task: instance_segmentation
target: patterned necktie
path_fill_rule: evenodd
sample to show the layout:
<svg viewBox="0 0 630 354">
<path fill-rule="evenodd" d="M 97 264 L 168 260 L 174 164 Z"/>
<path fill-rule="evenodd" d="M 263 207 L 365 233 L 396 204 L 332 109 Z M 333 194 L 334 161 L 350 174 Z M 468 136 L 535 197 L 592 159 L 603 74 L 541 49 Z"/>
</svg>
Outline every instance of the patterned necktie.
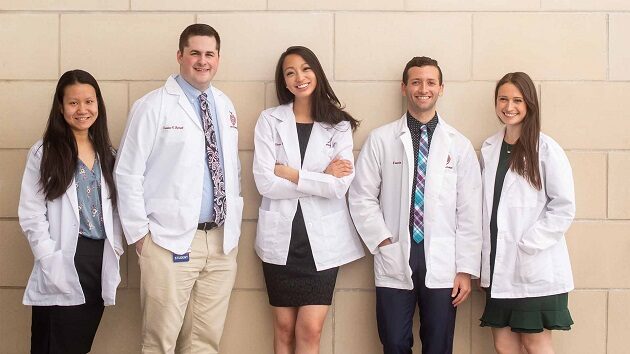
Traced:
<svg viewBox="0 0 630 354">
<path fill-rule="evenodd" d="M 217 144 L 216 132 L 213 126 L 212 119 L 209 111 L 209 107 L 206 93 L 202 93 L 199 97 L 204 132 L 206 140 L 206 147 L 207 161 L 210 171 L 213 187 L 214 196 L 213 198 L 214 221 L 219 227 L 225 222 L 226 207 L 225 180 L 221 166 Z"/>
<path fill-rule="evenodd" d="M 413 235 L 413 239 L 416 243 L 420 243 L 424 238 L 424 193 L 428 155 L 428 133 L 426 124 L 421 126 L 418 156 L 417 179 L 414 195 L 414 212 Z"/>
</svg>

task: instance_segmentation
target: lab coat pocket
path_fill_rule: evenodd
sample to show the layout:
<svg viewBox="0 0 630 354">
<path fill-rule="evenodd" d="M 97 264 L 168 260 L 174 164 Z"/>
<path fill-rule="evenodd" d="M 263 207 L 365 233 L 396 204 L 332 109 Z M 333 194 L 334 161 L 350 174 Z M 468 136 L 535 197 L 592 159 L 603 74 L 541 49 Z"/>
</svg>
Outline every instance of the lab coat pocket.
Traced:
<svg viewBox="0 0 630 354">
<path fill-rule="evenodd" d="M 355 233 L 354 225 L 349 214 L 348 210 L 344 209 L 324 216 L 321 219 L 324 232 L 324 240 L 326 243 L 326 248 L 329 252 L 327 258 L 332 259 L 336 258 L 338 255 L 345 254 L 354 250 L 353 239 L 352 237 Z"/>
<path fill-rule="evenodd" d="M 516 280 L 523 284 L 546 283 L 552 283 L 554 279 L 553 278 L 554 269 L 551 259 L 551 253 L 546 250 L 540 251 L 532 255 L 529 254 L 523 251 L 519 248 L 516 254 Z"/>
<path fill-rule="evenodd" d="M 257 236 L 255 242 L 256 248 L 267 254 L 270 254 L 276 250 L 277 241 L 276 237 L 283 217 L 279 212 L 270 211 L 259 208 L 259 214 L 257 226 Z"/>
<path fill-rule="evenodd" d="M 387 245 L 378 248 L 379 252 L 374 256 L 375 264 L 375 269 L 378 276 L 390 277 L 400 281 L 403 281 L 405 277 L 405 270 L 406 266 L 400 242 L 398 242 Z"/>
<path fill-rule="evenodd" d="M 71 292 L 70 286 L 68 282 L 65 266 L 65 258 L 61 250 L 57 250 L 52 254 L 44 257 L 39 260 L 40 268 L 40 276 L 37 282 L 37 291 L 43 294 L 67 294 Z"/>
</svg>

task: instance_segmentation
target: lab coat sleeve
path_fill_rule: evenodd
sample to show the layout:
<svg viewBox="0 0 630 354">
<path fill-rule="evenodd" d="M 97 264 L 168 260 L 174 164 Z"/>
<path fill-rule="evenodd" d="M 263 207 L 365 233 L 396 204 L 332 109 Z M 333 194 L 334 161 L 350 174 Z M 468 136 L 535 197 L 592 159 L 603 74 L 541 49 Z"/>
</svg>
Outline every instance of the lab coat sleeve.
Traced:
<svg viewBox="0 0 630 354">
<path fill-rule="evenodd" d="M 571 167 L 567 157 L 561 147 L 554 142 L 549 142 L 540 154 L 541 166 L 541 173 L 548 201 L 537 221 L 524 234 L 519 244 L 519 248 L 526 253 L 532 255 L 553 246 L 564 237 L 575 216 L 575 203 L 574 184 Z"/>
<path fill-rule="evenodd" d="M 456 229 L 456 268 L 458 273 L 467 273 L 474 277 L 480 277 L 481 256 L 482 242 L 482 185 L 479 161 L 473 147 L 469 141 L 467 141 L 458 163 L 457 170 L 458 171 L 457 180 L 456 218 L 457 222 Z"/>
<path fill-rule="evenodd" d="M 56 241 L 52 239 L 49 230 L 49 223 L 47 217 L 47 204 L 40 182 L 40 168 L 43 149 L 42 145 L 38 143 L 30 149 L 22 181 L 18 209 L 19 223 L 28 241 L 36 261 L 53 253 L 55 249 Z"/>
<path fill-rule="evenodd" d="M 308 195 L 297 190 L 297 185 L 288 180 L 282 178 L 275 175 L 274 171 L 276 163 L 273 128 L 269 122 L 267 117 L 263 111 L 260 116 L 255 127 L 254 138 L 253 174 L 255 183 L 260 194 L 264 197 L 271 199 L 292 199 L 306 196 Z"/>
<path fill-rule="evenodd" d="M 382 180 L 381 171 L 381 156 L 378 151 L 376 140 L 371 134 L 364 144 L 359 155 L 355 168 L 355 177 L 349 188 L 348 198 L 349 202 L 349 209 L 356 228 L 361 238 L 372 254 L 376 254 L 380 243 L 384 240 L 392 236 L 391 231 L 387 228 L 380 205 L 379 198 L 381 192 L 380 188 Z"/>
<path fill-rule="evenodd" d="M 149 221 L 145 206 L 143 181 L 148 159 L 156 139 L 158 124 L 158 114 L 155 110 L 160 108 L 150 106 L 142 99 L 134 104 L 130 112 L 126 128 L 122 138 L 114 171 L 114 175 L 118 194 L 118 209 L 121 223 L 128 244 L 133 244 L 149 233 Z"/>
<path fill-rule="evenodd" d="M 297 187 L 297 191 L 310 195 L 314 195 L 330 199 L 343 199 L 355 175 L 354 169 L 350 175 L 339 178 L 323 172 L 317 172 L 301 169 L 299 172 L 299 179 Z M 352 130 L 348 122 L 338 124 L 334 129 L 339 129 L 332 141 L 335 146 L 333 156 L 333 160 L 336 156 L 341 159 L 348 160 L 354 165 Z"/>
</svg>

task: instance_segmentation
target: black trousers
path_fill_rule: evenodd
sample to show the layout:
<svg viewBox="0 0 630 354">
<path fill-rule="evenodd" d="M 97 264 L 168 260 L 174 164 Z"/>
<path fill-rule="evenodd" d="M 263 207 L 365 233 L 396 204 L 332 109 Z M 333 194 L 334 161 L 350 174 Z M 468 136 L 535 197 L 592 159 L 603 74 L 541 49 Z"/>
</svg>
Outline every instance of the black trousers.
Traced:
<svg viewBox="0 0 630 354">
<path fill-rule="evenodd" d="M 93 341 L 104 310 L 104 305 L 102 297 L 101 274 L 104 244 L 105 240 L 95 240 L 79 236 L 74 261 L 78 274 L 81 286 L 87 303 L 74 306 L 32 306 L 31 349 L 31 354 L 84 354 L 90 352 Z"/>
<path fill-rule="evenodd" d="M 411 354 L 413 343 L 413 318 L 417 304 L 420 314 L 420 336 L 423 354 L 452 354 L 456 312 L 456 308 L 452 305 L 451 288 L 435 289 L 429 289 L 425 285 L 426 268 L 424 242 L 417 244 L 412 240 L 410 260 L 414 289 L 410 290 L 376 287 L 376 306 L 378 331 L 384 354 Z"/>
</svg>

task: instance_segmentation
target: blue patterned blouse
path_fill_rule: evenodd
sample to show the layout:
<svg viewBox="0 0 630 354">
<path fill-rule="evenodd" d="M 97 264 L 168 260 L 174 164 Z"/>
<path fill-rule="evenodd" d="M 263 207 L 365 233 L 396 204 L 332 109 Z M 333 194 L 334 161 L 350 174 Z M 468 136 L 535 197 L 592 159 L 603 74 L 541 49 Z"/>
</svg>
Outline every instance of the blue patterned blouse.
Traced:
<svg viewBox="0 0 630 354">
<path fill-rule="evenodd" d="M 102 213 L 101 198 L 101 170 L 98 158 L 95 160 L 92 171 L 79 159 L 75 173 L 75 181 L 77 192 L 79 214 L 80 220 L 79 235 L 94 239 L 105 239 L 106 237 Z"/>
</svg>

